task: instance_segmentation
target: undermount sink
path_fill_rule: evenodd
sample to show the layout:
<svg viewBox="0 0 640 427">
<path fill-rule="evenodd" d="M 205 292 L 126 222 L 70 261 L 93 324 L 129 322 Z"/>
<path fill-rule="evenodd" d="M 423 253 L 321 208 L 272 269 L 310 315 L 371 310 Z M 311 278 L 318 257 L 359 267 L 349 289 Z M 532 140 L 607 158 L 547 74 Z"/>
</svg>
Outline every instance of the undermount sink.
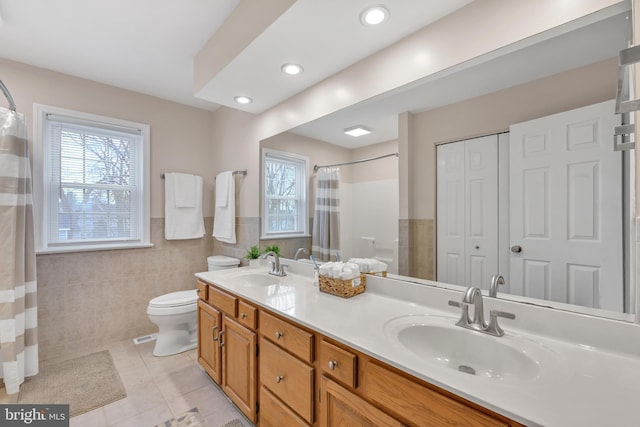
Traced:
<svg viewBox="0 0 640 427">
<path fill-rule="evenodd" d="M 276 276 L 270 275 L 267 273 L 248 273 L 231 277 L 227 282 L 229 284 L 235 286 L 267 286 L 279 283 L 281 278 Z"/>
<path fill-rule="evenodd" d="M 521 381 L 535 378 L 539 375 L 540 363 L 533 353 L 544 349 L 531 349 L 537 345 L 528 340 L 509 337 L 495 337 L 455 326 L 455 319 L 441 316 L 416 315 L 399 317 L 386 323 L 385 333 L 411 353 L 426 362 L 431 362 L 463 373 L 500 381 Z"/>
</svg>

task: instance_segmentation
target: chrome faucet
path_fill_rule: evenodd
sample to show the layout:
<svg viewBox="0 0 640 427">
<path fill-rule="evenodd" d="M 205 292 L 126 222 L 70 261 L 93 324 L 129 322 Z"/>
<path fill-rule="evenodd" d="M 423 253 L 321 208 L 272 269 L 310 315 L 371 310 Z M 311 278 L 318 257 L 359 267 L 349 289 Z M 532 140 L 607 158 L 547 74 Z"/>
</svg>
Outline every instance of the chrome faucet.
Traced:
<svg viewBox="0 0 640 427">
<path fill-rule="evenodd" d="M 274 261 L 271 264 L 271 269 L 268 273 L 275 276 L 283 277 L 287 275 L 284 269 L 286 266 L 285 264 L 281 264 L 278 254 L 273 251 L 270 251 L 262 255 L 262 259 L 266 259 L 270 255 L 274 257 Z"/>
<path fill-rule="evenodd" d="M 298 248 L 294 256 L 294 260 L 298 260 L 301 253 L 308 254 L 307 250 L 305 248 L 301 247 L 299 248 Z"/>
<path fill-rule="evenodd" d="M 498 289 L 499 285 L 504 285 L 505 281 L 502 275 L 493 275 L 491 279 L 489 293 L 489 297 L 493 297 L 496 298 L 497 296 Z"/>
<path fill-rule="evenodd" d="M 461 308 L 462 313 L 460 318 L 456 325 L 464 328 L 473 330 L 495 336 L 503 336 L 504 332 L 498 324 L 498 317 L 501 317 L 513 320 L 515 316 L 514 314 L 496 310 L 490 310 L 490 319 L 488 325 L 485 321 L 484 316 L 483 298 L 481 290 L 476 287 L 469 287 L 464 294 L 461 302 L 453 301 L 448 302 L 449 305 Z M 473 304 L 474 308 L 473 321 L 469 315 L 469 304 Z"/>
</svg>

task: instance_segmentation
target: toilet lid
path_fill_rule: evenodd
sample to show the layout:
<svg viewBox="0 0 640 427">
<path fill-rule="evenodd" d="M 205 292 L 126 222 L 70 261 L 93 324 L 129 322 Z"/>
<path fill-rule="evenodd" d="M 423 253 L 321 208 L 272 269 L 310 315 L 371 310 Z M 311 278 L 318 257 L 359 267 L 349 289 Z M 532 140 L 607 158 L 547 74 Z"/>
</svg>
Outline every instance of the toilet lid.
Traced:
<svg viewBox="0 0 640 427">
<path fill-rule="evenodd" d="M 159 307 L 171 307 L 182 306 L 196 303 L 198 299 L 197 290 L 193 290 L 181 291 L 165 294 L 152 299 L 149 304 L 150 306 Z"/>
</svg>

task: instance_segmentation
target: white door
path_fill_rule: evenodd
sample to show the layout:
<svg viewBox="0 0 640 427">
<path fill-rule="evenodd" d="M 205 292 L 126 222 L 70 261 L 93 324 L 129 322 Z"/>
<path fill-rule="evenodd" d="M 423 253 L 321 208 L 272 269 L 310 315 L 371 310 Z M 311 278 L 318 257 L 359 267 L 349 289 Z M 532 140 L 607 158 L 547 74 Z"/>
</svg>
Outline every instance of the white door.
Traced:
<svg viewBox="0 0 640 427">
<path fill-rule="evenodd" d="M 464 169 L 465 165 L 464 158 L 464 143 L 459 142 L 437 146 L 437 215 L 436 219 L 437 227 L 437 280 L 441 282 L 465 285 L 465 217 L 464 200 L 465 194 Z"/>
<path fill-rule="evenodd" d="M 488 289 L 491 276 L 498 273 L 498 139 L 495 135 L 437 146 L 438 163 L 437 178 L 437 231 L 438 235 L 437 262 L 438 281 Z"/>
<path fill-rule="evenodd" d="M 510 126 L 510 292 L 531 297 L 611 310 L 623 311 L 622 233 L 621 154 L 613 150 L 612 136 L 615 121 L 613 101 L 598 104 Z"/>
</svg>

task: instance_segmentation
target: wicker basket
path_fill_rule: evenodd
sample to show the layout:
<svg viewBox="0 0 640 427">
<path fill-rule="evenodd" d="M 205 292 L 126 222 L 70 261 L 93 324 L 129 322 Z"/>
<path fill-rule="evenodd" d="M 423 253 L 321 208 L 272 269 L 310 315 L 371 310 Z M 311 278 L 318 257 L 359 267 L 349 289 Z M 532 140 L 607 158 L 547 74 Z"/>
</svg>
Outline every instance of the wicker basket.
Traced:
<svg viewBox="0 0 640 427">
<path fill-rule="evenodd" d="M 369 275 L 383 277 L 387 277 L 387 271 L 382 271 L 380 272 L 373 272 L 363 273 Z"/>
<path fill-rule="evenodd" d="M 320 291 L 346 298 L 350 298 L 364 292 L 366 287 L 366 278 L 364 274 L 361 274 L 360 276 L 353 279 L 346 280 L 342 280 L 330 277 L 319 275 L 319 285 Z M 353 281 L 359 281 L 358 286 L 353 286 Z"/>
</svg>

